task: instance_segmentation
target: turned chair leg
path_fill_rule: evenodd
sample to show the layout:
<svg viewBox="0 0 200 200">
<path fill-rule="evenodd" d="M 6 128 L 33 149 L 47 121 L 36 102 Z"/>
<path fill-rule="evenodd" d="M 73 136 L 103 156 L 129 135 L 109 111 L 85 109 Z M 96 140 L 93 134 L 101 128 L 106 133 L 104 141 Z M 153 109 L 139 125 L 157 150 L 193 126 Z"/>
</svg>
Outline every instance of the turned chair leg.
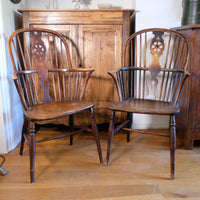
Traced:
<svg viewBox="0 0 200 200">
<path fill-rule="evenodd" d="M 110 163 L 110 159 L 111 149 L 113 139 L 114 131 L 114 125 L 115 111 L 112 111 L 111 119 L 110 121 L 108 133 L 108 137 L 107 152 L 107 167 Z"/>
<path fill-rule="evenodd" d="M 69 115 L 69 120 L 70 130 L 71 132 L 74 131 L 74 127 L 73 129 L 74 123 L 74 116 L 73 115 Z M 70 145 L 73 145 L 73 135 L 70 135 Z"/>
<path fill-rule="evenodd" d="M 132 124 L 132 113 L 127 113 L 127 119 L 129 120 L 128 124 L 128 128 L 132 129 L 131 128 Z M 127 142 L 131 141 L 130 140 L 130 131 L 128 131 L 127 134 Z"/>
<path fill-rule="evenodd" d="M 99 137 L 98 131 L 96 123 L 94 116 L 94 113 L 93 108 L 90 108 L 90 113 L 91 123 L 92 131 L 94 135 L 97 147 L 98 154 L 99 156 L 100 164 L 103 164 L 102 150 L 101 149 Z"/>
<path fill-rule="evenodd" d="M 70 145 L 73 145 L 73 135 L 70 135 Z"/>
<path fill-rule="evenodd" d="M 173 116 L 170 116 L 170 171 L 171 179 L 175 179 L 175 159 L 176 143 L 176 122 L 174 114 Z"/>
<path fill-rule="evenodd" d="M 27 129 L 28 121 L 26 118 L 27 117 L 24 117 L 24 121 L 22 131 L 21 141 L 20 148 L 20 155 L 23 155 L 23 152 L 25 139 L 23 135 L 26 133 L 27 133 Z"/>
<path fill-rule="evenodd" d="M 35 164 L 35 123 L 30 121 L 29 124 L 29 136 L 30 134 L 29 146 L 30 162 L 30 179 L 31 183 L 34 183 L 34 172 L 35 166 L 34 168 Z"/>
</svg>

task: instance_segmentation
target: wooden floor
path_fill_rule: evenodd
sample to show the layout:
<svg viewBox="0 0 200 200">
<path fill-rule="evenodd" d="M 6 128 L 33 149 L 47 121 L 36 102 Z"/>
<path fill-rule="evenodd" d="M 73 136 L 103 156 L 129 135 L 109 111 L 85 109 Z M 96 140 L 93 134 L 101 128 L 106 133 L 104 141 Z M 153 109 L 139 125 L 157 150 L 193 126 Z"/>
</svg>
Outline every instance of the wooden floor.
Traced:
<svg viewBox="0 0 200 200">
<path fill-rule="evenodd" d="M 169 153 L 168 138 L 144 135 L 135 134 L 131 136 L 131 141 L 126 144 L 125 136 L 121 132 L 114 136 L 111 158 L 111 164 L 108 168 L 105 164 L 101 166 L 98 159 L 96 148 L 92 135 L 87 133 L 75 135 L 74 146 L 69 146 L 69 138 L 61 139 L 38 144 L 37 146 L 35 180 L 34 184 L 29 184 L 29 159 L 27 146 L 25 146 L 24 156 L 19 156 L 19 146 L 14 150 L 5 156 L 7 160 L 3 166 L 9 170 L 7 176 L 0 176 L 0 200 L 48 200 L 52 199 L 59 200 L 139 200 L 154 200 L 161 199 L 176 200 L 184 198 L 187 199 L 200 199 L 200 147 L 196 147 L 192 150 L 177 149 L 176 156 L 176 180 L 169 180 Z M 104 160 L 106 156 L 106 148 L 107 138 L 106 133 L 100 133 L 100 136 Z M 48 134 L 46 130 L 40 130 L 42 136 Z"/>
</svg>

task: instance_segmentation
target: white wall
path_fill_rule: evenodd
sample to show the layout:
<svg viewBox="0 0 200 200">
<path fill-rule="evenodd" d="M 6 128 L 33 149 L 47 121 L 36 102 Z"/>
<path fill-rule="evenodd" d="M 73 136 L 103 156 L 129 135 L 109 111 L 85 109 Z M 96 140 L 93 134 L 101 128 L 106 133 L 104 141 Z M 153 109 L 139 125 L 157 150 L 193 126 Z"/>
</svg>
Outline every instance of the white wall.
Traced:
<svg viewBox="0 0 200 200">
<path fill-rule="evenodd" d="M 1 153 L 6 151 L 7 147 L 5 135 L 4 124 L 3 112 L 2 95 L 2 91 L 0 94 L 0 151 Z M 1 76 L 2 67 L 6 61 L 5 60 L 5 56 L 2 55 L 5 55 L 5 46 L 4 41 L 5 41 L 3 37 L 3 16 L 1 11 L 0 13 L 0 75 Z M 0 12 L 2 9 L 2 4 L 0 1 Z M 2 80 L 2 78 L 0 77 L 0 80 Z"/>
<path fill-rule="evenodd" d="M 19 142 L 21 137 L 21 131 L 23 119 L 22 109 L 12 78 L 12 72 L 13 72 L 8 53 L 7 44 L 8 38 L 11 33 L 18 27 L 17 17 L 18 15 L 16 10 L 20 7 L 20 4 L 14 4 L 7 0 L 1 0 L 0 3 L 0 62 L 0 119 L 0 153 L 6 153 L 14 149 Z"/>
<path fill-rule="evenodd" d="M 136 30 L 140 30 L 144 28 L 157 27 L 169 28 L 179 26 L 181 25 L 182 5 L 182 0 L 136 0 L 136 8 L 137 12 L 136 17 L 137 21 L 136 22 Z"/>
<path fill-rule="evenodd" d="M 129 8 L 133 8 L 133 0 L 108 0 L 81 0 L 80 10 L 81 9 L 83 9 L 87 8 L 91 9 L 95 9 L 99 8 L 97 6 L 98 3 L 111 3 L 113 7 L 118 8 L 124 8 L 128 9 Z M 51 8 L 66 9 L 73 9 L 74 7 L 74 3 L 73 5 L 72 0 L 50 0 L 52 2 L 51 4 Z M 24 4 L 25 7 L 35 9 L 33 8 L 39 9 L 46 8 L 46 5 L 48 5 L 49 0 L 31 0 L 26 0 Z M 56 6 L 53 6 L 54 5 Z"/>
</svg>

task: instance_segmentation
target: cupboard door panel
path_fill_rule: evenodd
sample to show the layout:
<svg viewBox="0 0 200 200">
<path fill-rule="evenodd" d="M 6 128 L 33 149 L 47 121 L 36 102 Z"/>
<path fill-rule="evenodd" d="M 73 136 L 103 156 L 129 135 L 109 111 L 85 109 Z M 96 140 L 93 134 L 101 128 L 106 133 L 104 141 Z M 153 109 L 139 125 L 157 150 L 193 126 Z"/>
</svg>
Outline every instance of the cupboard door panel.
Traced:
<svg viewBox="0 0 200 200">
<path fill-rule="evenodd" d="M 86 99 L 87 101 L 104 102 L 109 102 L 115 99 L 118 99 L 117 95 L 114 91 L 114 86 L 112 78 L 108 75 L 107 71 L 112 71 L 116 69 L 121 67 L 122 59 L 122 25 L 80 25 L 78 32 L 79 32 L 78 43 L 81 55 L 83 67 L 90 68 L 95 68 L 95 72 L 93 74 L 91 78 L 90 83 L 87 89 Z"/>
</svg>

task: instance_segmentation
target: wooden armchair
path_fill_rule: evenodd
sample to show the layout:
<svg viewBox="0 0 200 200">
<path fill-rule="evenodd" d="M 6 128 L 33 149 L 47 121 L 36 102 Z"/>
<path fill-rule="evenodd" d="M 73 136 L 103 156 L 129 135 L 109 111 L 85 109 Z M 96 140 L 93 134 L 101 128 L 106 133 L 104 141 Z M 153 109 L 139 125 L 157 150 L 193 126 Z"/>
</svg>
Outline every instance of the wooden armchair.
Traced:
<svg viewBox="0 0 200 200">
<path fill-rule="evenodd" d="M 170 138 L 170 155 L 171 177 L 173 180 L 175 176 L 175 161 L 176 139 L 176 127 L 175 114 L 178 114 L 180 110 L 178 104 L 178 102 L 181 92 L 184 83 L 189 74 L 186 70 L 187 69 L 188 55 L 188 42 L 184 36 L 176 32 L 164 29 L 155 29 L 148 29 L 137 32 L 130 36 L 126 43 L 124 53 L 124 62 L 128 56 L 131 63 L 123 63 L 123 68 L 109 73 L 113 78 L 117 88 L 119 96 L 119 102 L 114 102 L 108 107 L 112 112 L 111 120 L 109 126 L 107 153 L 107 166 L 110 162 L 111 147 L 114 133 L 121 129 L 127 132 L 127 141 L 129 141 L 130 131 L 135 131 L 141 133 L 155 134 L 161 136 L 166 136 Z M 134 121 L 131 120 L 134 113 L 142 114 L 163 115 L 170 115 L 169 130 L 169 134 L 160 133 L 156 133 L 152 131 L 142 130 L 134 130 Z M 127 113 L 127 120 L 116 127 L 115 124 L 115 113 L 117 112 Z"/>
<path fill-rule="evenodd" d="M 34 171 L 35 149 L 35 144 L 44 141 L 66 137 L 84 131 L 91 131 L 94 135 L 96 142 L 100 163 L 103 163 L 102 155 L 99 138 L 93 111 L 94 104 L 83 101 L 84 96 L 89 79 L 94 69 L 83 69 L 79 68 L 75 69 L 72 68 L 71 60 L 68 46 L 65 39 L 58 33 L 51 30 L 35 28 L 26 28 L 17 30 L 11 34 L 8 43 L 8 48 L 14 71 L 13 78 L 23 106 L 24 116 L 24 124 L 23 126 L 20 152 L 21 156 L 23 152 L 24 141 L 28 142 L 30 153 L 30 179 L 33 184 L 34 180 Z M 69 116 L 69 120 L 70 130 L 60 135 L 53 137 L 40 140 L 35 139 L 36 132 L 35 125 L 38 122 L 46 122 L 46 120 L 56 119 L 63 116 Z M 82 111 L 87 109 L 91 122 L 91 128 L 76 126 L 74 124 L 73 116 L 77 113 Z"/>
</svg>

